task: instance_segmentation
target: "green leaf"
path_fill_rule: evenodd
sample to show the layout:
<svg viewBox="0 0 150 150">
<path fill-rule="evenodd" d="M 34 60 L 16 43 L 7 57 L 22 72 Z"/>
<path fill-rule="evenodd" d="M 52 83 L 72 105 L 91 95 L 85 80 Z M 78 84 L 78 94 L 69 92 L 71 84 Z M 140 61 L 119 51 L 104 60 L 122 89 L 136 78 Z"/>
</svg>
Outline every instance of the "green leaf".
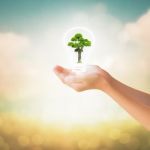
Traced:
<svg viewBox="0 0 150 150">
<path fill-rule="evenodd" d="M 84 46 L 91 46 L 91 41 L 90 41 L 87 39 L 85 39 L 84 42 Z"/>
<path fill-rule="evenodd" d="M 76 35 L 75 33 L 75 38 L 79 39 L 82 38 L 82 34 L 78 33 Z"/>
<path fill-rule="evenodd" d="M 72 36 L 71 41 L 76 41 L 77 40 L 74 36 L 73 38 Z"/>
<path fill-rule="evenodd" d="M 68 45 L 68 46 L 72 46 L 73 44 L 73 42 L 69 42 Z"/>
</svg>

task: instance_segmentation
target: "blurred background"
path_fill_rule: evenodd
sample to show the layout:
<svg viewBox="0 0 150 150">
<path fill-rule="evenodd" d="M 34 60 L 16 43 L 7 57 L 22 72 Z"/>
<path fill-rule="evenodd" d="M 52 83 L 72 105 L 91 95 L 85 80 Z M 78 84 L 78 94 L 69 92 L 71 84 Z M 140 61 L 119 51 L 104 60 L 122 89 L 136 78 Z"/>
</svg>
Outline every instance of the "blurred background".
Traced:
<svg viewBox="0 0 150 150">
<path fill-rule="evenodd" d="M 58 0 L 54 1 L 50 0 L 28 0 L 24 1 L 16 0 L 0 0 L 0 150 L 132 150 L 146 150 L 150 149 L 150 134 L 145 129 L 132 118 L 117 104 L 109 97 L 100 91 L 92 90 L 80 93 L 77 93 L 68 87 L 62 84 L 55 76 L 53 72 L 53 67 L 58 64 L 67 67 L 71 66 L 68 60 L 69 56 L 64 45 L 64 38 L 66 34 L 70 29 L 78 27 L 86 28 L 93 34 L 95 39 L 94 48 L 89 49 L 91 50 L 88 62 L 90 64 L 95 64 L 100 66 L 106 70 L 116 78 L 128 85 L 146 92 L 150 92 L 150 41 L 149 43 L 150 35 L 150 0 L 129 0 L 123 1 L 117 0 L 113 1 L 107 0 Z"/>
</svg>

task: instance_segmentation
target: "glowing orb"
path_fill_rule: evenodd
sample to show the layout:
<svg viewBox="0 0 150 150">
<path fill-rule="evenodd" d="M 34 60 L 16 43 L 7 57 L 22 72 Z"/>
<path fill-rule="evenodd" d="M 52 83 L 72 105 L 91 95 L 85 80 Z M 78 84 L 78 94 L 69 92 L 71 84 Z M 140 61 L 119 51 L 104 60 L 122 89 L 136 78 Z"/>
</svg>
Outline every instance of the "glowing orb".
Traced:
<svg viewBox="0 0 150 150">
<path fill-rule="evenodd" d="M 65 34 L 64 36 L 63 43 L 66 50 L 66 54 L 68 57 L 69 66 L 79 66 L 79 64 L 77 64 L 77 52 L 76 54 L 72 48 L 68 46 L 68 43 L 75 34 L 80 33 L 84 36 L 83 37 L 91 41 L 91 46 L 89 47 L 85 47 L 83 52 L 82 55 L 82 64 L 84 64 L 84 65 L 89 63 L 90 61 L 90 55 L 93 50 L 95 43 L 95 38 L 93 32 L 88 29 L 84 27 L 76 27 L 69 29 Z"/>
</svg>

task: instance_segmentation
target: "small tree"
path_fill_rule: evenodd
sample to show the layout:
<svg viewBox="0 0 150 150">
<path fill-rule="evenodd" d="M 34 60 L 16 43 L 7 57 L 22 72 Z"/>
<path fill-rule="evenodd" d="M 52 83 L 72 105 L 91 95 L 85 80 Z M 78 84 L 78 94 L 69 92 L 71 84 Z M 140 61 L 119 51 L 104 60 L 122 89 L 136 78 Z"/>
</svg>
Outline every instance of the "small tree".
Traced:
<svg viewBox="0 0 150 150">
<path fill-rule="evenodd" d="M 89 39 L 84 39 L 81 33 L 78 33 L 76 34 L 72 37 L 70 43 L 69 41 L 68 46 L 72 46 L 71 47 L 76 49 L 74 51 L 78 53 L 78 59 L 77 63 L 82 63 L 81 59 L 82 61 L 81 55 L 83 51 L 83 48 L 86 47 L 91 46 L 91 41 L 87 40 Z"/>
</svg>

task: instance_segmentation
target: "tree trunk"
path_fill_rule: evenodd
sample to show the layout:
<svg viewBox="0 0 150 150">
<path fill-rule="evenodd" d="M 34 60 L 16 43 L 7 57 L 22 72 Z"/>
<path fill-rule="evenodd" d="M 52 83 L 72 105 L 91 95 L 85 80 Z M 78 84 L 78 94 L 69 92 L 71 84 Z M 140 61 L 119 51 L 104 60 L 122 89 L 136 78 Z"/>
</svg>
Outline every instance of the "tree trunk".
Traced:
<svg viewBox="0 0 150 150">
<path fill-rule="evenodd" d="M 78 51 L 78 63 L 82 63 L 81 59 L 81 55 L 82 51 Z"/>
</svg>

